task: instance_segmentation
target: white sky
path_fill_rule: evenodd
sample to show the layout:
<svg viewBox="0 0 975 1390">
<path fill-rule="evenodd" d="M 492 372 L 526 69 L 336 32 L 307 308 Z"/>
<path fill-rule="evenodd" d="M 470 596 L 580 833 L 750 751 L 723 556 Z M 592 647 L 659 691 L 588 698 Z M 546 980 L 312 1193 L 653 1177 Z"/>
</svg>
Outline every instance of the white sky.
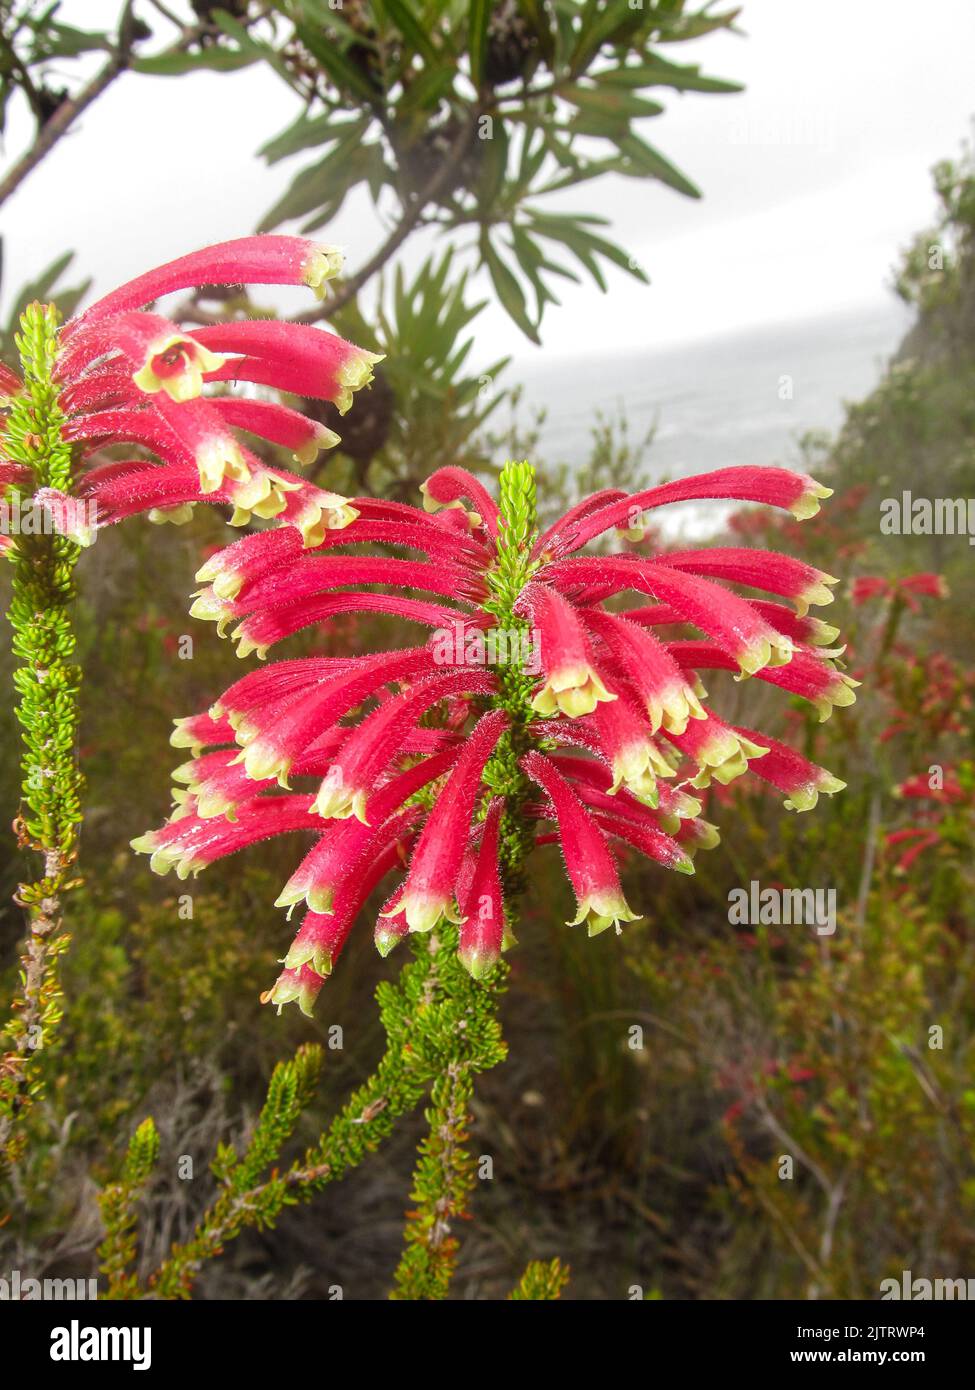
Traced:
<svg viewBox="0 0 975 1390">
<path fill-rule="evenodd" d="M 646 134 L 705 194 L 701 201 L 686 200 L 659 185 L 613 178 L 561 195 L 564 209 L 602 212 L 614 222 L 611 234 L 645 266 L 654 283 L 648 289 L 611 268 L 609 296 L 591 287 L 560 286 L 563 308 L 550 310 L 541 330 L 547 356 L 667 344 L 775 321 L 882 303 L 896 254 L 934 213 L 929 166 L 957 153 L 973 114 L 972 55 L 975 50 L 975 4 L 967 0 L 744 0 L 740 36 L 721 33 L 664 51 L 676 61 L 698 61 L 707 73 L 746 83 L 741 96 L 662 93 L 666 114 L 646 123 Z M 167 78 L 123 76 L 1 211 L 7 295 L 70 245 L 100 290 L 188 249 L 250 231 L 302 162 L 266 169 L 253 151 L 297 114 L 296 100 L 279 78 L 262 67 L 235 74 Z M 367 197 L 348 205 L 324 238 L 343 244 L 354 269 L 382 238 Z M 493 306 L 478 321 L 477 358 L 485 361 L 501 352 L 533 352 Z M 116 14 L 108 0 L 65 0 L 63 16 L 91 27 Z M 30 124 L 18 107 L 9 124 L 3 163 L 10 163 L 29 138 Z"/>
</svg>

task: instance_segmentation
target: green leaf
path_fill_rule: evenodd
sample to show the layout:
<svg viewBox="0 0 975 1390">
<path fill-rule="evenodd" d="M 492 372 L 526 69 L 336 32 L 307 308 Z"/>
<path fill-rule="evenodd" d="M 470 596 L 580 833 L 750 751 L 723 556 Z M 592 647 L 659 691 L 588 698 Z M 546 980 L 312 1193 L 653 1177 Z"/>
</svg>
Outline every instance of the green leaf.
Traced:
<svg viewBox="0 0 975 1390">
<path fill-rule="evenodd" d="M 601 11 L 599 0 L 588 0 L 577 43 L 570 60 L 570 69 L 574 76 L 584 71 L 596 56 L 602 46 L 616 35 L 617 31 L 631 29 L 641 23 L 641 11 L 631 9 L 628 0 L 609 0 L 605 8 Z"/>
<path fill-rule="evenodd" d="M 469 0 L 468 43 L 472 79 L 476 87 L 480 88 L 483 79 L 484 65 L 487 43 L 487 35 L 491 9 L 490 0 Z"/>
<path fill-rule="evenodd" d="M 352 93 L 365 101 L 371 106 L 376 102 L 377 94 L 366 77 L 329 38 L 327 34 L 320 34 L 307 25 L 300 24 L 295 27 L 296 35 L 320 65 L 340 93 L 345 94 Z"/>
<path fill-rule="evenodd" d="M 132 69 L 146 75 L 176 76 L 204 70 L 227 72 L 243 69 L 259 60 L 263 55 L 258 51 L 241 52 L 235 49 L 214 46 L 196 54 L 164 54 L 133 60 Z"/>
<path fill-rule="evenodd" d="M 322 146 L 342 138 L 352 126 L 360 125 L 359 119 L 349 120 L 330 112 L 309 120 L 304 113 L 289 127 L 262 146 L 258 152 L 270 165 L 302 149 Z"/>
<path fill-rule="evenodd" d="M 568 101 L 581 109 L 624 119 L 658 115 L 665 109 L 659 103 L 642 98 L 627 90 L 605 86 L 590 87 L 580 84 L 574 84 L 562 90 L 561 95 Z"/>
<path fill-rule="evenodd" d="M 688 197 L 701 198 L 700 190 L 661 154 L 635 134 L 631 133 L 617 142 L 618 147 L 631 166 L 627 172 L 634 176 L 655 178 Z"/>
<path fill-rule="evenodd" d="M 540 346 L 540 341 L 536 326 L 531 321 L 528 315 L 522 290 L 516 278 L 509 268 L 505 265 L 491 245 L 487 232 L 483 231 L 480 240 L 481 257 L 488 270 L 500 304 L 529 340 Z"/>
<path fill-rule="evenodd" d="M 664 86 L 680 91 L 691 91 L 728 94 L 743 91 L 743 84 L 702 76 L 698 66 L 675 64 L 654 53 L 648 53 L 639 65 L 617 68 L 614 73 L 599 74 L 600 82 L 614 82 L 622 85 L 643 87 Z"/>
<path fill-rule="evenodd" d="M 495 212 L 504 189 L 507 168 L 509 148 L 509 140 L 505 123 L 499 120 L 495 122 L 493 138 L 483 142 L 484 148 L 483 158 L 477 184 L 477 194 L 480 205 L 490 213 Z"/>
<path fill-rule="evenodd" d="M 675 14 L 672 20 L 666 20 L 662 26 L 665 42 L 679 42 L 698 38 L 721 28 L 730 28 L 741 13 L 741 6 L 718 15 L 709 16 L 704 12 L 688 15 Z"/>
<path fill-rule="evenodd" d="M 381 0 L 381 6 L 387 13 L 402 35 L 416 52 L 420 54 L 428 65 L 440 65 L 442 56 L 433 42 L 427 29 L 417 19 L 406 0 Z"/>
<path fill-rule="evenodd" d="M 567 246 L 590 274 L 600 288 L 605 292 L 606 283 L 596 258 L 601 256 L 643 283 L 648 283 L 646 274 L 622 248 L 589 230 L 599 219 L 542 213 L 529 208 L 532 231 L 537 235 L 557 241 Z"/>
<path fill-rule="evenodd" d="M 423 70 L 410 82 L 403 92 L 396 107 L 396 118 L 401 119 L 416 112 L 432 112 L 437 110 L 441 103 L 452 91 L 457 70 L 451 65 L 440 64 Z"/>
<path fill-rule="evenodd" d="M 72 57 L 87 52 L 99 50 L 109 50 L 111 46 L 111 38 L 106 32 L 85 31 L 66 25 L 54 23 L 44 32 L 44 57 Z"/>
<path fill-rule="evenodd" d="M 258 230 L 265 233 L 283 222 L 303 217 L 333 201 L 349 189 L 351 177 L 358 172 L 360 177 L 365 166 L 358 162 L 373 146 L 363 146 L 361 142 L 368 125 L 367 118 L 348 124 L 347 132 L 321 160 L 299 172 L 287 190 L 263 218 Z"/>
</svg>

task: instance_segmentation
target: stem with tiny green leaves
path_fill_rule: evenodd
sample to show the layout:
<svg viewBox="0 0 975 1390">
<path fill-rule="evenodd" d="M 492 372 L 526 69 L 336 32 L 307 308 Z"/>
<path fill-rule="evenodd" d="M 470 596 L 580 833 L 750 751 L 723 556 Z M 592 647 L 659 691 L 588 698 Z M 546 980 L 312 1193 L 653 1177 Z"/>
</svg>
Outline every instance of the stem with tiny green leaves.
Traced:
<svg viewBox="0 0 975 1390">
<path fill-rule="evenodd" d="M 43 1087 L 32 1056 L 52 1042 L 61 1016 L 58 961 L 70 941 L 62 928 L 61 905 L 64 892 L 73 885 L 82 782 L 76 759 L 79 673 L 72 660 L 76 642 L 69 613 L 74 594 L 73 570 L 80 550 L 74 542 L 54 532 L 37 510 L 16 493 L 7 500 L 7 516 L 24 513 L 11 553 L 15 566 L 9 614 L 14 655 L 20 661 L 13 678 L 19 697 L 16 711 L 23 739 L 21 808 L 15 823 L 19 846 L 39 853 L 44 861 L 36 878 L 19 886 L 15 899 L 27 912 L 28 936 L 21 959 L 20 990 L 3 1033 L 0 1063 L 0 1163 L 15 1161 L 23 1145 L 20 1122 Z M 63 419 L 52 374 L 57 346 L 58 317 L 55 308 L 34 303 L 23 312 L 18 340 L 24 388 L 13 400 L 3 439 L 7 458 L 29 469 L 35 487 L 70 491 L 73 454 L 62 436 Z"/>
</svg>

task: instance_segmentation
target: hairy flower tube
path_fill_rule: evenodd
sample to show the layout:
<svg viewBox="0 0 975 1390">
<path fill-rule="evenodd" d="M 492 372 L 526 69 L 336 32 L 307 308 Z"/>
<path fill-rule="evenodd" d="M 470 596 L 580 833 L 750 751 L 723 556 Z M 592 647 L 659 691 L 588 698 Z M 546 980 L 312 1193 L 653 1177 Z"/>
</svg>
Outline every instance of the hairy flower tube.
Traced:
<svg viewBox="0 0 975 1390">
<path fill-rule="evenodd" d="M 246 526 L 254 517 L 289 522 L 304 545 L 319 546 L 326 532 L 346 526 L 357 514 L 345 498 L 318 488 L 287 468 L 271 466 L 244 444 L 242 434 L 291 451 L 298 465 L 310 463 L 321 449 L 335 445 L 338 435 L 279 401 L 228 395 L 228 384 L 251 383 L 280 392 L 332 401 L 344 414 L 355 390 L 371 381 L 376 356 L 321 328 L 261 319 L 230 321 L 188 330 L 148 306 L 172 292 L 216 285 L 305 284 L 319 293 L 342 266 L 339 252 L 297 236 L 246 237 L 194 252 L 148 272 L 110 293 L 62 326 L 55 372 L 65 439 L 76 446 L 77 478 L 74 497 L 87 505 L 65 512 L 63 497 L 50 487 L 35 500 L 70 521 L 54 524 L 81 544 L 89 544 L 96 529 L 146 511 L 152 521 L 186 522 L 195 502 L 223 503 L 232 508 L 231 525 Z M 12 392 L 17 386 L 0 378 L 0 391 Z"/>
<path fill-rule="evenodd" d="M 345 524 L 310 539 L 288 523 L 248 535 L 205 562 L 193 611 L 236 642 L 239 655 L 264 656 L 290 635 L 352 612 L 396 614 L 419 629 L 413 645 L 362 655 L 278 659 L 241 677 L 206 712 L 178 721 L 173 743 L 192 752 L 176 774 L 175 810 L 165 825 L 133 842 L 159 872 L 191 873 L 272 835 L 298 832 L 309 844 L 277 903 L 305 914 L 268 1000 L 310 1011 L 370 893 L 392 877 L 374 936 L 383 955 L 407 934 L 459 923 L 459 955 L 475 978 L 489 973 L 511 940 L 513 904 L 534 845 L 559 843 L 575 903 L 569 919 L 594 934 L 635 919 L 620 882 L 620 855 L 640 854 L 664 868 L 691 874 L 695 852 L 717 844 L 717 829 L 702 818 L 698 789 L 754 771 L 799 811 L 844 784 L 761 731 L 729 724 L 711 709 L 699 673 L 716 669 L 764 682 L 807 701 L 823 715 L 853 700 L 853 682 L 840 669 L 835 629 L 808 615 L 808 607 L 829 601 L 832 578 L 784 554 L 721 547 L 655 554 L 586 555 L 584 547 L 614 531 L 642 536 L 643 514 L 668 503 L 724 498 L 771 505 L 807 518 L 828 493 L 809 477 L 777 468 L 729 468 L 631 494 L 608 489 L 573 508 L 542 535 L 537 534 L 533 468 L 513 462 L 501 473 L 499 502 L 459 467 L 440 469 L 423 486 L 423 508 L 368 498 L 353 498 Z M 765 590 L 766 599 L 744 598 L 737 587 Z"/>
</svg>

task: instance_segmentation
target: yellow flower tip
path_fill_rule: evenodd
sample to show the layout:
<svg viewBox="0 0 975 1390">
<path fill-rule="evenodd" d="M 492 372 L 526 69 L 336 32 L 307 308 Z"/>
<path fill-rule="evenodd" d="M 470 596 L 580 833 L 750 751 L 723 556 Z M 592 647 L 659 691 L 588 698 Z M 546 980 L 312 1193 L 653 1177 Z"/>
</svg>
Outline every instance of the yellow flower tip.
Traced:
<svg viewBox="0 0 975 1390">
<path fill-rule="evenodd" d="M 290 908 L 303 900 L 305 895 L 304 889 L 293 885 L 293 881 L 288 881 L 274 902 L 273 906 Z"/>
<path fill-rule="evenodd" d="M 825 487 L 814 479 L 808 478 L 806 487 L 789 509 L 796 520 L 805 520 L 817 515 L 820 510 L 820 501 L 833 495 L 833 489 Z"/>
<path fill-rule="evenodd" d="M 855 689 L 862 684 L 846 674 L 838 673 L 838 684 L 831 693 L 829 697 L 833 706 L 846 707 L 853 705 L 856 701 Z"/>
<path fill-rule="evenodd" d="M 311 549 L 321 545 L 328 531 L 344 529 L 359 517 L 359 512 L 346 497 L 332 493 L 317 493 L 303 508 L 299 516 L 293 519 L 302 537 L 304 548 Z"/>
<path fill-rule="evenodd" d="M 282 787 L 288 788 L 287 778 L 291 767 L 291 760 L 282 755 L 278 750 L 258 738 L 248 743 L 242 760 L 247 776 L 256 781 L 263 781 L 275 778 Z"/>
<path fill-rule="evenodd" d="M 344 529 L 357 519 L 360 514 L 359 510 L 353 506 L 349 499 L 339 494 L 328 492 L 321 495 L 319 504 L 323 509 L 328 529 L 335 530 Z"/>
<path fill-rule="evenodd" d="M 197 450 L 196 459 L 200 480 L 201 491 L 206 494 L 217 491 L 226 480 L 243 483 L 250 481 L 252 475 L 235 441 L 229 436 L 219 436 L 208 441 Z M 235 497 L 238 505 L 243 504 Z"/>
<path fill-rule="evenodd" d="M 285 979 L 282 975 L 275 983 L 271 990 L 265 991 L 259 996 L 262 1004 L 270 1003 L 276 1006 L 279 1016 L 287 1003 L 297 1002 L 300 1010 L 306 1017 L 313 1017 L 313 1001 L 309 990 L 296 979 Z"/>
<path fill-rule="evenodd" d="M 690 719 L 707 719 L 707 713 L 701 704 L 699 697 L 689 684 L 683 682 L 678 686 L 664 693 L 662 724 L 665 731 L 679 735 L 685 732 Z"/>
<path fill-rule="evenodd" d="M 588 936 L 593 937 L 614 926 L 618 935 L 623 930 L 620 923 L 641 920 L 640 915 L 632 912 L 622 895 L 594 892 L 589 894 L 578 903 L 578 911 L 576 917 L 567 923 L 570 927 L 586 922 Z"/>
<path fill-rule="evenodd" d="M 212 589 L 219 598 L 229 601 L 235 600 L 243 584 L 243 576 L 234 571 L 216 572 L 212 580 Z M 202 571 L 196 575 L 197 580 L 201 578 Z"/>
<path fill-rule="evenodd" d="M 786 809 L 801 813 L 815 808 L 820 795 L 833 795 L 845 789 L 847 784 L 827 771 L 822 770 L 808 782 L 791 792 L 784 802 Z"/>
<path fill-rule="evenodd" d="M 812 645 L 820 647 L 829 647 L 840 634 L 840 628 L 826 623 L 818 619 L 810 619 L 809 640 Z"/>
<path fill-rule="evenodd" d="M 188 786 L 191 790 L 195 790 L 196 770 L 195 760 L 190 760 L 178 766 L 172 771 L 171 776 L 174 781 Z"/>
<path fill-rule="evenodd" d="M 386 958 L 397 944 L 403 939 L 401 934 L 381 926 L 377 925 L 374 937 L 375 946 L 382 957 Z"/>
<path fill-rule="evenodd" d="M 455 904 L 449 899 L 425 893 L 407 891 L 395 906 L 385 912 L 380 913 L 380 917 L 394 917 L 404 912 L 410 933 L 429 933 L 442 918 L 457 925 L 461 924 L 467 919 L 460 915 Z"/>
<path fill-rule="evenodd" d="M 697 836 L 694 842 L 694 848 L 706 851 L 716 848 L 721 842 L 720 830 L 716 825 L 710 822 L 701 820 L 697 824 Z"/>
<path fill-rule="evenodd" d="M 202 744 L 190 734 L 188 727 L 193 720 L 186 718 L 181 718 L 174 720 L 174 728 L 169 741 L 171 746 L 178 748 L 190 748 L 195 758 L 202 749 Z"/>
<path fill-rule="evenodd" d="M 442 509 L 464 509 L 464 504 L 459 498 L 449 502 L 441 502 L 430 493 L 428 481 L 420 483 L 419 490 L 421 495 L 423 510 L 432 513 Z"/>
<path fill-rule="evenodd" d="M 340 435 L 323 425 L 318 425 L 316 429 L 314 436 L 295 451 L 294 456 L 297 463 L 301 466 L 307 467 L 314 463 L 320 451 L 334 448 L 340 441 Z"/>
<path fill-rule="evenodd" d="M 343 364 L 338 373 L 338 389 L 333 400 L 341 416 L 346 414 L 352 405 L 354 392 L 369 384 L 373 379 L 375 365 L 384 360 L 384 354 L 376 354 L 360 349 Z"/>
<path fill-rule="evenodd" d="M 203 621 L 211 621 L 216 623 L 218 632 L 221 637 L 226 636 L 226 626 L 236 615 L 228 611 L 229 605 L 225 600 L 218 598 L 211 588 L 205 588 L 196 595 L 189 611 L 190 616 Z"/>
<path fill-rule="evenodd" d="M 194 505 L 191 501 L 170 507 L 151 508 L 148 513 L 148 519 L 151 523 L 159 525 L 164 524 L 182 525 L 191 521 L 194 513 Z"/>
<path fill-rule="evenodd" d="M 236 654 L 239 659 L 245 659 L 254 652 L 261 661 L 266 660 L 269 649 L 269 644 L 262 645 L 252 640 L 244 630 L 246 623 L 246 618 L 230 635 L 232 641 L 235 645 Z"/>
<path fill-rule="evenodd" d="M 694 819 L 700 816 L 702 809 L 702 803 L 700 799 L 690 796 L 687 792 L 680 791 L 675 794 L 673 805 L 673 816 L 674 830 L 667 830 L 667 834 L 674 834 L 679 827 L 681 819 Z"/>
<path fill-rule="evenodd" d="M 771 654 L 771 646 L 768 640 L 760 639 L 749 647 L 744 648 L 738 659 L 739 670 L 742 676 L 751 676 L 761 670 L 768 664 Z"/>
<path fill-rule="evenodd" d="M 777 633 L 771 638 L 763 637 L 755 640 L 750 646 L 746 646 L 738 657 L 740 673 L 738 679 L 756 674 L 767 666 L 775 667 L 790 663 L 796 648 L 791 640 Z"/>
<path fill-rule="evenodd" d="M 302 276 L 304 284 L 313 290 L 317 299 L 322 300 L 326 297 L 328 281 L 341 273 L 345 256 L 339 248 L 326 244 L 319 244 L 309 253 L 302 268 Z"/>
<path fill-rule="evenodd" d="M 809 585 L 799 594 L 794 599 L 797 614 L 801 617 L 805 617 L 811 606 L 824 606 L 834 601 L 835 595 L 829 586 L 833 586 L 840 582 L 836 578 L 823 574 L 820 578 Z"/>
<path fill-rule="evenodd" d="M 618 698 L 616 694 L 608 691 L 597 673 L 587 666 L 565 667 L 552 674 L 532 700 L 532 708 L 543 716 L 554 714 L 557 710 L 568 718 L 578 718 L 592 713 L 600 702 L 614 701 Z"/>
<path fill-rule="evenodd" d="M 297 971 L 304 965 L 309 965 L 315 973 L 326 978 L 332 973 L 333 963 L 330 953 L 321 946 L 311 942 L 300 942 L 296 940 L 290 948 L 285 958 L 280 962 L 287 970 Z"/>
<path fill-rule="evenodd" d="M 131 376 L 139 390 L 147 394 L 166 393 L 175 403 L 182 403 L 199 397 L 202 393 L 204 375 L 219 369 L 227 359 L 222 355 L 214 353 L 187 335 L 175 334 L 157 340 L 150 345 L 144 365 Z"/>
<path fill-rule="evenodd" d="M 232 823 L 238 820 L 235 804 L 227 800 L 223 795 L 211 792 L 197 797 L 196 806 L 196 814 L 202 819 L 210 819 L 221 817 Z"/>
<path fill-rule="evenodd" d="M 791 639 L 782 636 L 770 644 L 771 650 L 768 664 L 770 668 L 782 667 L 789 664 L 797 649 Z"/>
<path fill-rule="evenodd" d="M 354 816 L 364 824 L 368 824 L 364 817 L 365 793 L 360 790 L 351 789 L 339 782 L 326 777 L 309 809 L 324 819 L 348 819 Z"/>
</svg>

